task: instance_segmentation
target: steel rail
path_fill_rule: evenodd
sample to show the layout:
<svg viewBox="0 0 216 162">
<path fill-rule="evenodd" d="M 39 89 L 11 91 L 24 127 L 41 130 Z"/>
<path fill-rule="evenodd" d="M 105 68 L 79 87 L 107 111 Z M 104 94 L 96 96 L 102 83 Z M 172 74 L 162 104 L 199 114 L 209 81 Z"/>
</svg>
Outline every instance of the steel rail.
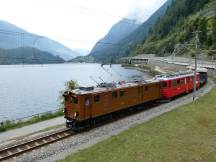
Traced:
<svg viewBox="0 0 216 162">
<path fill-rule="evenodd" d="M 15 145 L 11 147 L 5 148 L 0 150 L 0 162 L 4 160 L 11 159 L 9 158 L 15 157 L 18 155 L 20 155 L 27 152 L 41 147 L 47 145 L 51 143 L 53 143 L 71 136 L 75 134 L 76 133 L 70 130 L 71 129 L 67 129 L 65 130 L 64 130 L 54 133 L 41 137 L 35 139 L 19 144 Z"/>
</svg>

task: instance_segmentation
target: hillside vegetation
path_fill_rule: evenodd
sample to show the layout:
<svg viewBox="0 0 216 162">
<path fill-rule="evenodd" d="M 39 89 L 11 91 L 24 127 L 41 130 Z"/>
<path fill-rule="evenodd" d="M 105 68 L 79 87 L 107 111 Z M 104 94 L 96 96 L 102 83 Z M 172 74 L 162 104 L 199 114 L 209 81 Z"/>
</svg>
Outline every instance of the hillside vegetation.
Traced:
<svg viewBox="0 0 216 162">
<path fill-rule="evenodd" d="M 164 16 L 160 18 L 156 24 L 150 30 L 147 38 L 144 43 L 138 44 L 134 50 L 133 54 L 135 55 L 143 53 L 155 53 L 159 55 L 163 55 L 165 53 L 172 53 L 176 44 L 180 43 L 184 44 L 185 42 L 188 44 L 192 44 L 194 39 L 194 34 L 193 32 L 197 30 L 201 31 L 200 36 L 200 40 L 202 52 L 209 56 L 214 55 L 216 47 L 216 1 L 210 0 L 174 0 L 170 7 L 167 10 Z M 180 54 L 186 53 L 188 55 L 193 55 L 193 52 L 186 51 Z M 189 46 L 188 48 L 193 48 Z"/>
</svg>

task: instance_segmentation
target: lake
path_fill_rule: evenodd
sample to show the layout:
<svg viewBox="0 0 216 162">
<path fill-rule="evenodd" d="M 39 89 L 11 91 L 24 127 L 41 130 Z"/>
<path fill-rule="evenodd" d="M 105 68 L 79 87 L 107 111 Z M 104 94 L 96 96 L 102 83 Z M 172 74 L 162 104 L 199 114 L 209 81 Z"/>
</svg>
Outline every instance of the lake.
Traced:
<svg viewBox="0 0 216 162">
<path fill-rule="evenodd" d="M 121 65 L 104 66 L 104 70 L 99 64 L 54 64 L 52 65 L 1 65 L 0 68 L 0 121 L 12 120 L 25 117 L 44 112 L 55 110 L 59 108 L 59 102 L 58 98 L 60 94 L 60 91 L 64 89 L 64 83 L 70 80 L 75 80 L 81 86 L 91 86 L 97 84 L 89 77 L 92 76 L 97 83 L 103 80 L 108 82 L 124 80 L 128 81 L 137 78 L 142 78 L 146 79 L 150 76 L 139 71 L 131 69 L 126 69 L 120 66 Z"/>
</svg>

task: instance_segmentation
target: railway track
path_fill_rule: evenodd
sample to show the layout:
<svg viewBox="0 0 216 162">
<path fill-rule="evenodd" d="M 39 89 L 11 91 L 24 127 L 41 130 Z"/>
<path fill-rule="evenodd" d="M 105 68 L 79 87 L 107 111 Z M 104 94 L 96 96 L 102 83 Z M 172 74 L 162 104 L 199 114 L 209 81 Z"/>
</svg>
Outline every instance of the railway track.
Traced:
<svg viewBox="0 0 216 162">
<path fill-rule="evenodd" d="M 0 162 L 17 156 L 18 155 L 22 154 L 35 149 L 49 144 L 63 139 L 71 136 L 75 134 L 75 132 L 73 132 L 69 129 L 68 129 L 54 133 L 32 140 L 16 145 L 15 145 L 11 147 L 5 148 L 1 150 L 0 151 Z"/>
<path fill-rule="evenodd" d="M 65 129 L 65 130 L 50 134 L 49 135 L 34 139 L 11 147 L 5 148 L 0 150 L 0 162 L 4 161 L 5 160 L 10 159 L 17 156 L 41 147 L 61 140 L 74 135 L 78 133 L 76 133 L 69 129 Z M 104 121 L 102 119 L 101 123 L 98 123 L 93 126 L 86 129 L 83 131 L 87 131 L 94 128 L 102 126 L 102 125 L 114 122 L 125 117 L 127 117 L 133 114 L 133 115 L 160 105 L 165 103 L 161 102 L 150 102 L 152 103 L 148 103 L 133 107 L 130 108 L 132 109 L 126 109 L 128 110 L 123 112 L 125 113 L 119 113 L 122 115 L 115 115 L 111 117 L 113 118 L 108 118 L 108 119 Z"/>
</svg>

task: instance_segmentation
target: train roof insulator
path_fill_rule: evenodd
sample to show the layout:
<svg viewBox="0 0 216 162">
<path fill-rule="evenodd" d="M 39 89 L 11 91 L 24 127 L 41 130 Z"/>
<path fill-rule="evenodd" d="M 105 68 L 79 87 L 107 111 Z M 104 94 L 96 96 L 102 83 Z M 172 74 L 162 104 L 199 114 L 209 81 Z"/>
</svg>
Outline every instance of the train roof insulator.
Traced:
<svg viewBox="0 0 216 162">
<path fill-rule="evenodd" d="M 104 88 L 115 88 L 116 87 L 116 83 L 107 83 L 103 82 L 105 83 L 99 83 L 101 84 L 97 85 L 97 87 Z"/>
</svg>

